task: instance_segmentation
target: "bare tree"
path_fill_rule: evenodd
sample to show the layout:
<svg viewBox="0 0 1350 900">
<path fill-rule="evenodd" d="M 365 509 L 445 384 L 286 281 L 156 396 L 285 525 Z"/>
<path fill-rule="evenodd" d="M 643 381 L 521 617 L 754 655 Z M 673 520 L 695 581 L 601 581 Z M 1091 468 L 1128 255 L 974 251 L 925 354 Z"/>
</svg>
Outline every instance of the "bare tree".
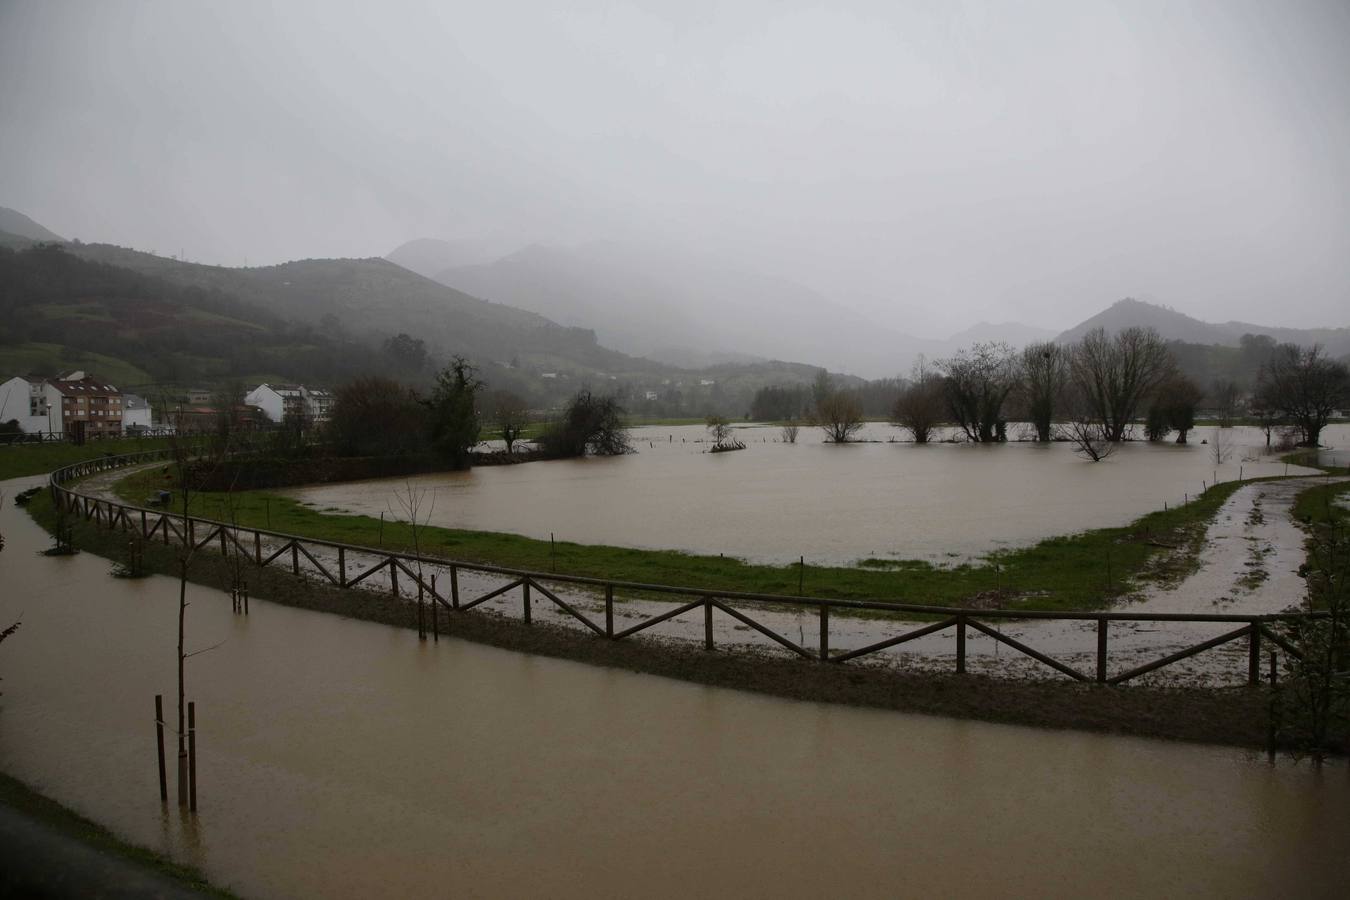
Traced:
<svg viewBox="0 0 1350 900">
<path fill-rule="evenodd" d="M 826 433 L 827 442 L 839 444 L 850 442 L 855 434 L 862 429 L 864 423 L 861 403 L 855 394 L 849 391 L 835 390 L 817 405 L 818 426 Z"/>
<path fill-rule="evenodd" d="M 1125 439 L 1140 406 L 1175 370 L 1175 362 L 1165 344 L 1154 329 L 1132 327 L 1121 330 L 1112 338 L 1101 328 L 1090 331 L 1074 349 L 1071 358 L 1071 369 L 1075 385 L 1086 407 L 1085 413 L 1102 426 L 1102 434 L 1108 442 L 1117 442 Z"/>
<path fill-rule="evenodd" d="M 1006 423 L 1003 413 L 1004 403 L 1018 382 L 1018 358 L 1012 347 L 1005 342 L 976 343 L 970 350 L 962 350 L 953 357 L 936 363 L 946 376 L 944 383 L 949 413 L 970 441 L 986 443 L 1006 441 Z"/>
<path fill-rule="evenodd" d="M 1311 447 L 1319 446 L 1321 432 L 1332 414 L 1350 400 L 1350 372 L 1344 364 L 1326 357 L 1319 345 L 1304 349 L 1289 343 L 1277 348 L 1262 369 L 1259 378 L 1258 394 L 1277 411 L 1297 426 L 1301 434 L 1300 445 Z"/>
<path fill-rule="evenodd" d="M 504 390 L 497 390 L 490 395 L 491 419 L 500 433 L 508 454 L 513 452 L 513 444 L 520 439 L 529 422 L 528 409 L 525 400 L 515 393 Z"/>
<path fill-rule="evenodd" d="M 1223 465 L 1231 458 L 1232 448 L 1230 441 L 1223 429 L 1214 431 L 1210 445 L 1210 456 L 1216 466 Z"/>
<path fill-rule="evenodd" d="M 914 367 L 910 381 L 902 388 L 892 410 L 892 420 L 896 425 L 909 431 L 915 443 L 923 444 L 928 442 L 933 432 L 943 420 L 946 409 L 943 380 L 935 371 L 929 370 L 921 357 Z"/>
<path fill-rule="evenodd" d="M 1059 439 L 1070 443 L 1074 446 L 1075 452 L 1092 462 L 1099 462 L 1112 454 L 1119 444 L 1109 440 L 1105 426 L 1090 415 L 1088 401 L 1074 390 L 1068 396 L 1066 420 L 1057 427 L 1057 435 Z"/>
<path fill-rule="evenodd" d="M 1054 418 L 1057 410 L 1062 404 L 1070 377 L 1069 352 L 1062 346 L 1053 342 L 1040 342 L 1030 344 L 1023 349 L 1021 357 L 1021 395 L 1028 419 L 1034 427 L 1037 441 L 1047 442 L 1052 439 Z"/>
<path fill-rule="evenodd" d="M 795 444 L 799 433 L 799 422 L 794 418 L 788 420 L 781 428 L 781 437 L 784 442 Z"/>
<path fill-rule="evenodd" d="M 706 419 L 706 427 L 716 446 L 722 446 L 728 442 L 732 433 L 731 424 L 727 418 L 715 415 L 708 415 Z"/>
<path fill-rule="evenodd" d="M 1242 388 L 1237 382 L 1231 379 L 1217 379 L 1212 382 L 1209 393 L 1209 398 L 1217 414 L 1219 428 L 1230 428 L 1238 413 L 1241 402 Z"/>
</svg>

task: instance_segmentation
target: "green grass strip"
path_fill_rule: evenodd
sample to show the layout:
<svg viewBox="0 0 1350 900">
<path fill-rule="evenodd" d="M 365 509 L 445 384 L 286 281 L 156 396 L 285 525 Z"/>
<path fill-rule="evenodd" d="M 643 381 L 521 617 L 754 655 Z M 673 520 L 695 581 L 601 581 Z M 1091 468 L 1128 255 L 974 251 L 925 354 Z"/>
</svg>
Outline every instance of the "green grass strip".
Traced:
<svg viewBox="0 0 1350 900">
<path fill-rule="evenodd" d="M 990 606 L 1013 609 L 1077 610 L 1102 608 L 1146 582 L 1178 579 L 1192 570 L 1208 523 L 1240 483 L 1229 482 L 1214 486 L 1185 505 L 1150 513 L 1123 527 L 1101 529 L 1047 539 L 1031 547 L 999 551 L 978 562 L 946 567 L 919 560 L 864 561 L 857 566 L 767 565 L 718 556 L 562 542 L 556 544 L 512 534 L 437 527 L 423 527 L 418 540 L 424 554 L 469 562 L 622 581 L 662 584 L 705 590 L 797 595 L 847 599 L 876 599 L 918 604 Z M 190 511 L 193 515 L 329 541 L 412 552 L 413 534 L 409 524 L 308 507 L 289 497 L 265 491 L 193 494 Z M 114 492 L 129 504 L 144 505 L 157 489 L 173 487 L 168 469 L 156 466 L 118 481 Z"/>
</svg>

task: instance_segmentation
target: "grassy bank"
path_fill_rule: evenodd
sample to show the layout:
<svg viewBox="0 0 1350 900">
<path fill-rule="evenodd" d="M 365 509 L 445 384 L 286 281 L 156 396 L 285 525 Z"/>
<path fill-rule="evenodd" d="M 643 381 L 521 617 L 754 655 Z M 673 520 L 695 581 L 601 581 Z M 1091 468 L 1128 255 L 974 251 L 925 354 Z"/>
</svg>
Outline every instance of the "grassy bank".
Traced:
<svg viewBox="0 0 1350 900">
<path fill-rule="evenodd" d="M 615 642 L 538 620 L 529 626 L 517 619 L 479 612 L 458 613 L 436 608 L 441 635 L 534 654 L 796 699 L 1043 727 L 1073 729 L 1258 748 L 1264 746 L 1269 698 L 1266 690 L 1144 686 L 1112 687 L 1067 682 L 1063 679 L 1027 680 L 900 671 L 887 667 L 827 665 L 763 651 L 709 652 L 685 643 L 641 637 Z M 410 629 L 417 628 L 417 605 L 392 599 L 386 591 L 344 590 L 270 567 L 249 570 L 250 594 L 287 605 Z M 80 520 L 75 524 L 74 543 L 88 551 L 117 561 L 125 554 L 126 535 Z M 229 603 L 225 592 L 233 572 L 219 554 L 204 552 L 195 557 L 189 576 L 194 582 L 222 589 L 219 603 Z M 175 549 L 151 542 L 146 545 L 145 563 L 153 571 L 168 575 L 175 569 Z M 49 497 L 43 492 L 27 508 L 39 523 L 50 529 L 54 515 Z M 265 615 L 265 608 L 254 606 L 253 615 Z"/>
<path fill-rule="evenodd" d="M 999 551 L 980 563 L 943 567 L 923 561 L 866 560 L 853 567 L 780 566 L 752 564 L 725 557 L 537 540 L 510 534 L 432 527 L 422 528 L 419 540 L 423 553 L 464 561 L 617 580 L 685 586 L 702 590 L 808 595 L 845 599 L 884 599 L 896 602 L 1058 610 L 1101 608 L 1146 582 L 1176 578 L 1191 570 L 1209 521 L 1239 483 L 1218 484 L 1186 505 L 1149 514 L 1124 527 L 1095 530 L 1046 540 L 1028 548 Z M 287 497 L 262 490 L 231 494 L 199 493 L 191 497 L 191 514 L 330 541 L 412 551 L 412 529 L 404 523 L 307 507 Z M 116 493 L 127 502 L 142 505 L 160 487 L 171 487 L 165 470 L 153 469 L 128 476 L 117 484 Z"/>
<path fill-rule="evenodd" d="M 101 853 L 121 858 L 145 869 L 175 880 L 205 896 L 228 898 L 236 896 L 211 885 L 199 871 L 176 863 L 157 853 L 121 840 L 105 828 L 31 789 L 13 777 L 0 772 L 0 803 L 51 829 L 76 840 Z M 116 885 L 100 885 L 103 890 L 116 890 Z"/>
<path fill-rule="evenodd" d="M 161 448 L 168 445 L 169 438 L 125 438 L 91 441 L 82 446 L 66 443 L 17 444 L 0 446 L 0 480 L 47 473 L 54 469 L 107 455 L 119 455 Z"/>
</svg>

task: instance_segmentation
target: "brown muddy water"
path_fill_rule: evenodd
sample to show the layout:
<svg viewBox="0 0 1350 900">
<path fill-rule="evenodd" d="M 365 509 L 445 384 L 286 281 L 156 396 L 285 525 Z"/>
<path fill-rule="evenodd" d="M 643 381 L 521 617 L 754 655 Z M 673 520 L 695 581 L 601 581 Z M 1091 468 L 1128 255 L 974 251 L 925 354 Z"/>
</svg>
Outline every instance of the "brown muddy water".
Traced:
<svg viewBox="0 0 1350 900">
<path fill-rule="evenodd" d="M 635 454 L 614 458 L 553 461 L 414 477 L 411 484 L 428 490 L 432 524 L 578 542 L 734 556 L 758 562 L 790 563 L 800 556 L 820 565 L 847 564 L 870 557 L 956 561 L 1002 548 L 1028 545 L 1050 536 L 1121 524 L 1199 493 L 1207 482 L 1316 471 L 1289 467 L 1264 454 L 1264 434 L 1248 427 L 1223 430 L 1228 461 L 1216 464 L 1212 448 L 1218 428 L 1196 428 L 1189 445 L 1130 443 L 1102 463 L 1085 462 L 1066 444 L 1013 443 L 1002 445 L 886 443 L 902 433 L 889 426 L 869 425 L 862 437 L 877 443 L 824 445 L 817 429 L 803 428 L 797 444 L 776 443 L 778 428 L 738 428 L 745 451 L 707 455 L 701 426 L 634 428 Z M 398 478 L 294 489 L 287 493 L 317 508 L 406 518 L 394 496 L 410 479 Z M 1350 444 L 1350 426 L 1328 428 L 1327 443 Z"/>
<path fill-rule="evenodd" d="M 176 583 L 160 577 L 130 583 L 108 577 L 108 561 L 86 554 L 56 561 L 35 555 L 47 539 L 21 512 L 6 504 L 0 522 L 9 544 L 0 557 L 0 619 L 23 617 L 24 626 L 0 651 L 0 767 L 129 839 L 199 866 L 218 884 L 258 897 L 435 895 L 496 897 L 721 896 L 1341 896 L 1350 879 L 1350 775 L 1343 766 L 1273 765 L 1240 751 L 1087 734 L 1045 731 L 781 700 L 489 648 L 454 640 L 420 644 L 412 632 L 254 601 L 248 619 L 233 616 L 223 594 L 190 585 L 189 648 L 221 646 L 189 661 L 189 693 L 199 704 L 201 811 L 194 821 L 161 810 L 155 784 L 152 696 L 173 691 Z"/>
</svg>

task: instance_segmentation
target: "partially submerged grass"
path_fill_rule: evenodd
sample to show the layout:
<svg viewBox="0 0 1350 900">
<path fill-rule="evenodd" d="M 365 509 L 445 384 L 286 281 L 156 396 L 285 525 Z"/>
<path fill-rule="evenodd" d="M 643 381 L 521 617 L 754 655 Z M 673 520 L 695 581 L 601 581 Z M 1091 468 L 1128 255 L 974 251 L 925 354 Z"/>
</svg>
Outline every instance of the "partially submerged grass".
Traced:
<svg viewBox="0 0 1350 900">
<path fill-rule="evenodd" d="M 194 868 L 184 866 L 148 849 L 127 843 L 102 826 L 78 814 L 55 801 L 33 790 L 8 774 L 0 773 L 0 803 L 62 834 L 75 839 L 99 852 L 119 857 L 170 878 L 206 896 L 229 898 L 235 895 L 209 884 L 203 874 Z M 87 886 L 92 889 L 96 887 L 115 891 L 116 885 Z"/>
<path fill-rule="evenodd" d="M 846 599 L 870 599 L 943 606 L 973 605 L 1058 610 L 1102 608 L 1146 582 L 1168 581 L 1186 575 L 1195 564 L 1208 522 L 1240 483 L 1228 482 L 1211 488 L 1187 504 L 1149 514 L 1124 527 L 1101 529 L 1048 539 L 1028 548 L 997 551 L 983 560 L 946 567 L 919 560 L 868 560 L 858 566 L 764 565 L 718 556 L 546 541 L 505 533 L 422 526 L 417 537 L 424 554 L 469 562 L 622 581 L 681 586 L 697 590 L 798 595 Z M 263 490 L 233 493 L 195 493 L 190 500 L 190 514 L 323 540 L 412 552 L 413 536 L 409 524 L 362 515 L 338 514 L 306 506 L 291 498 Z M 124 477 L 114 489 L 126 502 L 142 505 L 161 488 L 173 489 L 170 472 L 162 466 Z M 182 512 L 176 496 L 174 512 Z"/>
</svg>

